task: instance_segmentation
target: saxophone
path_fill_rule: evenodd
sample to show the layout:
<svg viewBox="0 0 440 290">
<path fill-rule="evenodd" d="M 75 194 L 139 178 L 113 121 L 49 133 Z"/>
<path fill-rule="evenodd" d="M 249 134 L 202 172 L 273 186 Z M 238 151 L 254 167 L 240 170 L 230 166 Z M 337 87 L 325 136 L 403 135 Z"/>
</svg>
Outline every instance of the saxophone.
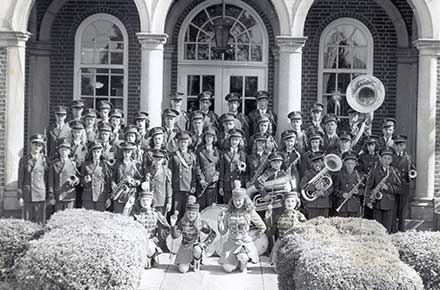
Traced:
<svg viewBox="0 0 440 290">
<path fill-rule="evenodd" d="M 383 197 L 383 193 L 381 192 L 382 186 L 386 181 L 388 178 L 390 174 L 390 168 L 388 167 L 385 175 L 381 180 L 376 186 L 373 190 L 371 190 L 368 203 L 367 204 L 368 207 L 372 209 L 373 207 L 374 202 L 377 200 L 381 200 Z"/>
</svg>

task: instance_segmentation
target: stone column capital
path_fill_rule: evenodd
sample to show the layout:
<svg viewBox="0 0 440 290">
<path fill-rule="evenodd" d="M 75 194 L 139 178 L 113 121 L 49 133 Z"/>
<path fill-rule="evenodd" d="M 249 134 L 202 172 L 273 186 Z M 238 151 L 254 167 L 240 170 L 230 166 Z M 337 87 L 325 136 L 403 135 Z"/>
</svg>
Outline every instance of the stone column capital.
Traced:
<svg viewBox="0 0 440 290">
<path fill-rule="evenodd" d="M 50 56 L 52 52 L 52 47 L 51 42 L 45 41 L 29 41 L 27 45 L 28 52 L 33 55 L 44 56 Z"/>
<path fill-rule="evenodd" d="M 168 39 L 168 35 L 166 34 L 161 34 L 144 32 L 140 32 L 136 34 L 143 50 L 162 50 L 164 49 L 164 45 Z"/>
<path fill-rule="evenodd" d="M 276 39 L 276 44 L 279 48 L 279 53 L 302 53 L 302 49 L 306 43 L 307 37 L 303 36 L 277 36 Z"/>
<path fill-rule="evenodd" d="M 419 50 L 419 55 L 424 56 L 440 56 L 440 39 L 434 39 L 427 38 L 423 39 L 420 39 L 413 41 L 413 45 Z"/>
<path fill-rule="evenodd" d="M 31 33 L 24 31 L 2 30 L 0 30 L 0 47 L 25 47 L 27 40 L 31 37 Z"/>
</svg>

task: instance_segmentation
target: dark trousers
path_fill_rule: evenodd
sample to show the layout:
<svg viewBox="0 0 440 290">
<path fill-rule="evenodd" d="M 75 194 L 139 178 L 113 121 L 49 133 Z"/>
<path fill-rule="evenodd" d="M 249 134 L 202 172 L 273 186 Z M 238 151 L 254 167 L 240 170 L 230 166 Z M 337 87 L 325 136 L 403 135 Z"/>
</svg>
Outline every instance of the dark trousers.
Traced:
<svg viewBox="0 0 440 290">
<path fill-rule="evenodd" d="M 75 208 L 81 208 L 82 206 L 82 199 L 83 187 L 81 185 L 77 185 L 79 186 L 76 186 L 76 193 Z"/>
<path fill-rule="evenodd" d="M 174 192 L 173 197 L 174 204 L 173 205 L 173 209 L 171 214 L 173 214 L 176 209 L 179 213 L 178 214 L 178 219 L 180 220 L 183 216 L 185 212 L 187 199 L 190 194 L 190 192 L 184 191 L 176 191 L 178 192 Z"/>
<path fill-rule="evenodd" d="M 224 190 L 223 203 L 224 204 L 226 204 L 227 205 L 232 197 L 232 190 Z"/>
<path fill-rule="evenodd" d="M 207 207 L 208 207 L 214 203 L 217 203 L 217 198 L 218 190 L 216 185 L 215 187 L 209 188 L 207 188 L 203 194 L 199 197 L 197 201 L 200 205 L 200 210 L 202 210 Z"/>
<path fill-rule="evenodd" d="M 29 221 L 41 224 L 45 224 L 46 222 L 46 203 L 47 202 L 44 201 L 40 202 L 24 202 L 24 205 L 22 209 L 22 218 Z"/>
<path fill-rule="evenodd" d="M 90 201 L 83 201 L 82 204 L 82 208 L 89 210 L 101 211 L 101 212 L 105 211 L 105 201 L 96 202 Z"/>
<path fill-rule="evenodd" d="M 393 231 L 393 225 L 394 215 L 393 210 L 386 210 L 374 209 L 374 217 L 376 221 L 380 223 L 387 229 L 388 233 L 392 233 Z"/>
<path fill-rule="evenodd" d="M 330 213 L 330 209 L 328 208 L 306 208 L 307 214 L 307 218 L 310 219 L 321 216 L 328 218 Z"/>
<path fill-rule="evenodd" d="M 75 205 L 75 200 L 71 200 L 69 201 L 56 201 L 55 208 L 55 212 L 60 211 L 66 209 L 73 209 Z"/>
<path fill-rule="evenodd" d="M 359 211 L 357 212 L 337 212 L 337 216 L 340 217 L 360 217 L 360 213 Z"/>
<path fill-rule="evenodd" d="M 396 230 L 396 226 L 398 231 L 405 231 L 405 220 L 408 214 L 408 210 L 409 190 L 409 183 L 402 183 L 401 191 L 401 195 L 396 195 L 396 205 L 397 207 L 396 212 L 396 216 L 394 220 L 397 224 L 394 228 L 394 230 Z"/>
<path fill-rule="evenodd" d="M 124 208 L 126 204 L 127 203 L 120 203 L 116 201 L 114 201 L 113 204 L 113 211 L 114 213 L 118 213 L 122 214 L 124 210 Z"/>
</svg>

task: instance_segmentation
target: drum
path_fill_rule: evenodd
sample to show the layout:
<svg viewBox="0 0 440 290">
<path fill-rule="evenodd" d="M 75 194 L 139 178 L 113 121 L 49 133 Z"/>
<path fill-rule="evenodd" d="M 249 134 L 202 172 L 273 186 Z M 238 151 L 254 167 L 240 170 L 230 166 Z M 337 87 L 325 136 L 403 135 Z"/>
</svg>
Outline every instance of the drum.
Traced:
<svg viewBox="0 0 440 290">
<path fill-rule="evenodd" d="M 221 248 L 220 241 L 226 241 L 225 236 L 221 237 L 219 232 L 217 223 L 218 217 L 222 212 L 227 210 L 227 206 L 222 204 L 213 204 L 201 211 L 200 215 L 203 220 L 216 232 L 216 236 L 213 242 L 207 248 L 205 253 L 207 257 L 211 256 L 215 253 L 219 254 Z M 201 234 L 202 242 L 205 236 Z"/>
<path fill-rule="evenodd" d="M 269 245 L 269 240 L 266 234 L 263 233 L 261 236 L 253 241 L 255 245 L 257 250 L 258 256 L 260 256 L 266 253 L 267 250 Z"/>
<path fill-rule="evenodd" d="M 166 240 L 166 244 L 169 251 L 173 254 L 177 254 L 178 251 L 182 241 L 182 235 L 180 235 L 177 239 L 173 239 L 171 235 L 171 234 L 167 236 Z"/>
</svg>

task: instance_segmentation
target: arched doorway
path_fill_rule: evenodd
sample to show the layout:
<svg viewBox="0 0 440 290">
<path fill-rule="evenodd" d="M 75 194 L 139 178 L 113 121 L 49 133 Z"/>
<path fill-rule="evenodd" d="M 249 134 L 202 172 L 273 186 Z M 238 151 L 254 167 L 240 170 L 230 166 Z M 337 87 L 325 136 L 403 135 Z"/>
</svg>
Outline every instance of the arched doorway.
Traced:
<svg viewBox="0 0 440 290">
<path fill-rule="evenodd" d="M 184 105 L 189 112 L 198 108 L 197 96 L 200 92 L 208 90 L 214 92 L 215 98 L 212 109 L 219 114 L 227 111 L 227 105 L 223 97 L 230 92 L 240 93 L 243 97 L 240 109 L 243 113 L 248 113 L 256 107 L 255 101 L 253 97 L 256 91 L 267 89 L 268 53 L 268 34 L 261 18 L 249 5 L 238 1 L 227 1 L 224 7 L 220 1 L 213 0 L 204 2 L 192 10 L 185 19 L 180 30 L 178 46 L 178 91 L 183 92 L 187 95 Z M 221 53 L 216 47 L 214 28 L 216 20 L 223 17 L 226 19 L 226 23 L 230 25 L 228 41 L 228 49 Z"/>
</svg>

